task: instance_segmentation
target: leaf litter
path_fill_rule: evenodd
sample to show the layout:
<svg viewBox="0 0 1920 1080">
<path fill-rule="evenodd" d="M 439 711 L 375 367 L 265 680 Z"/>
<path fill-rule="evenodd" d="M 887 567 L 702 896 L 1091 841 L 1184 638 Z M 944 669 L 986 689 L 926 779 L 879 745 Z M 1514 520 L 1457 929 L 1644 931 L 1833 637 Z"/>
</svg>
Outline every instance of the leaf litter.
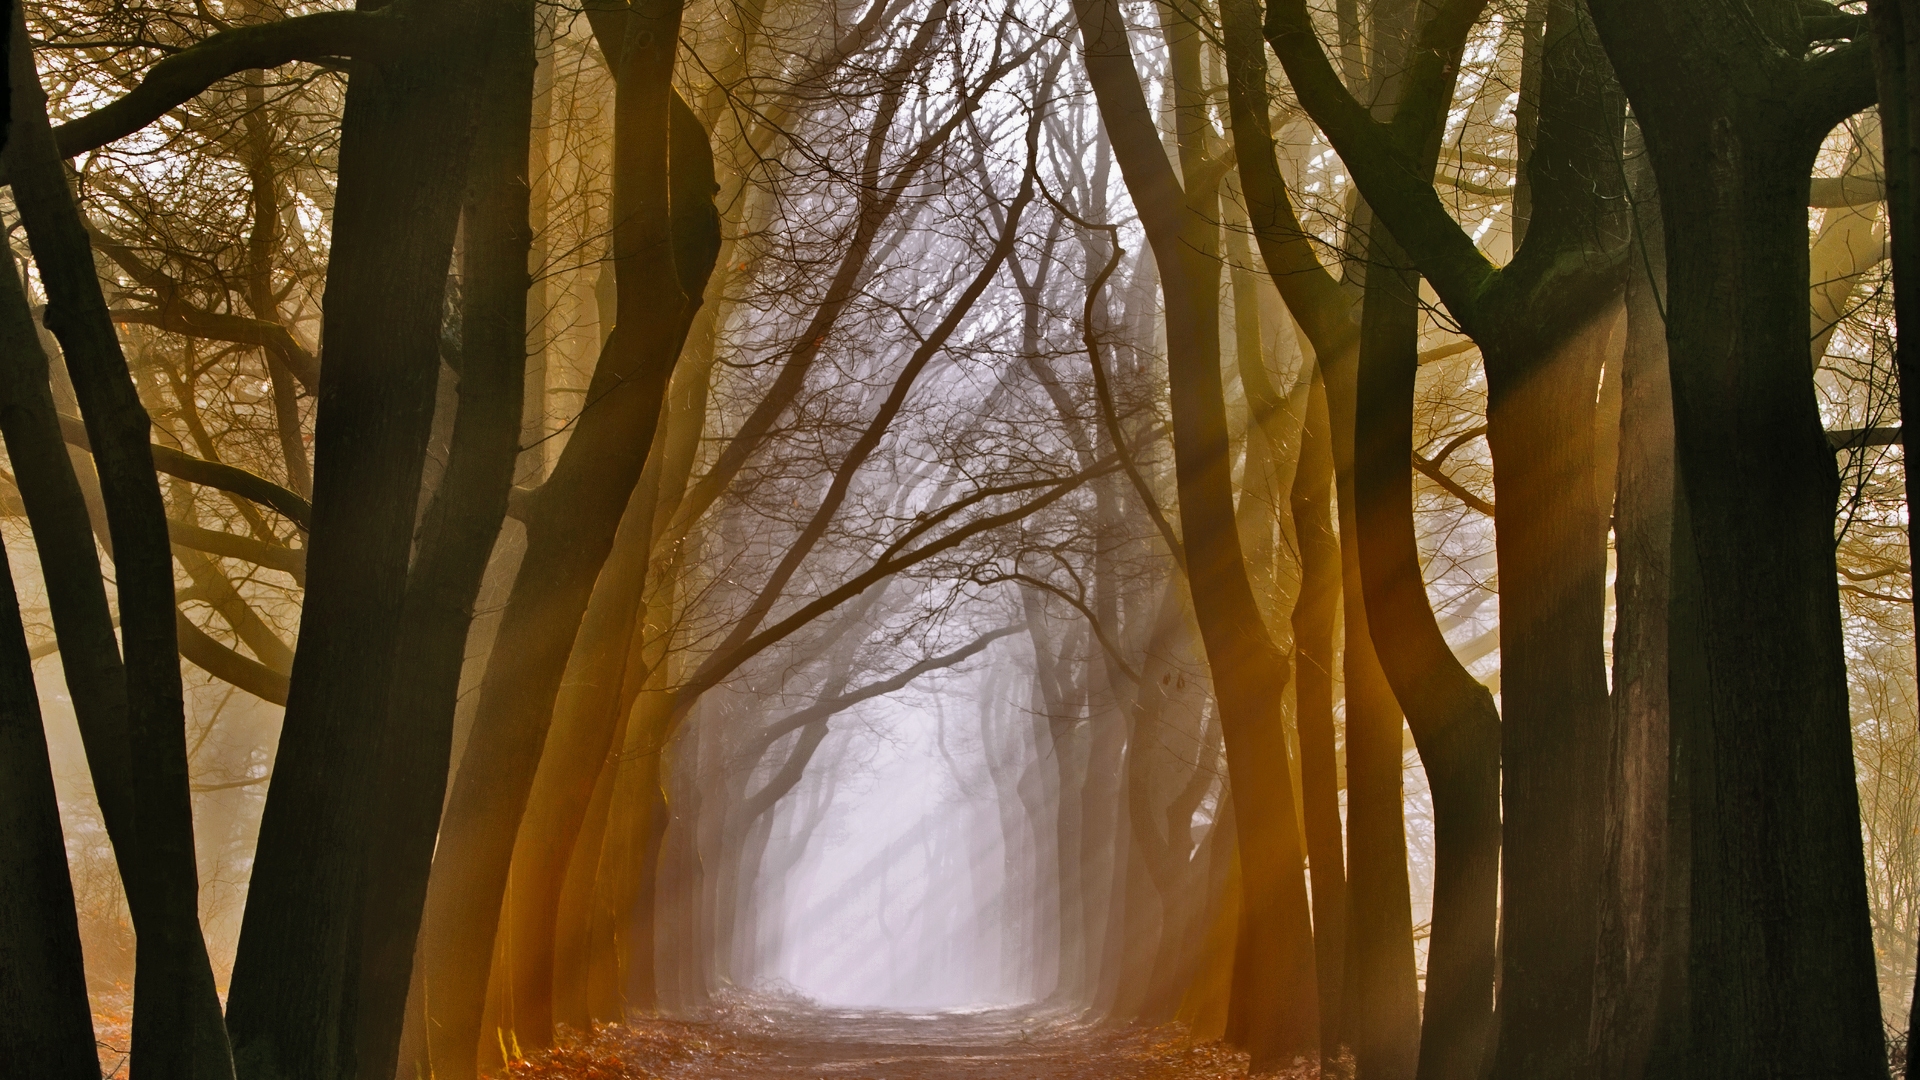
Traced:
<svg viewBox="0 0 1920 1080">
<path fill-rule="evenodd" d="M 533 1053 L 496 1074 L 502 1080 L 1222 1080 L 1247 1076 L 1247 1055 L 1217 1043 L 1197 1042 L 1180 1024 L 1154 1027 L 1091 1024 L 1073 1013 L 1039 1006 L 920 1013 L 836 1008 L 813 1004 L 791 993 L 734 992 L 695 1020 L 635 1017 L 622 1024 L 596 1025 L 592 1032 L 565 1032 L 559 1047 Z M 1279 1075 L 1300 1080 L 1319 1076 L 1317 1067 L 1305 1065 Z"/>
</svg>

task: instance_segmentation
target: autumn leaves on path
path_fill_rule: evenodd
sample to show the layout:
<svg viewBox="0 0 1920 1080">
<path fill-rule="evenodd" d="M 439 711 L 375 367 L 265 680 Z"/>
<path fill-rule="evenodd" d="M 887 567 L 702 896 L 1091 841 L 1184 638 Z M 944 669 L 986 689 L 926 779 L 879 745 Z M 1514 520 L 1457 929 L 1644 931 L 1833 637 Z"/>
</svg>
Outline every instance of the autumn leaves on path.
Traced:
<svg viewBox="0 0 1920 1080">
<path fill-rule="evenodd" d="M 600 1027 L 592 1034 L 509 1067 L 511 1080 L 1041 1080 L 1205 1080 L 1246 1075 L 1246 1057 L 1215 1045 L 1191 1046 L 1178 1028 L 1124 1029 L 1088 1027 L 1069 1014 L 1034 1008 L 920 1014 L 826 1009 L 784 1000 L 738 997 L 700 1022 L 645 1020 Z"/>
</svg>

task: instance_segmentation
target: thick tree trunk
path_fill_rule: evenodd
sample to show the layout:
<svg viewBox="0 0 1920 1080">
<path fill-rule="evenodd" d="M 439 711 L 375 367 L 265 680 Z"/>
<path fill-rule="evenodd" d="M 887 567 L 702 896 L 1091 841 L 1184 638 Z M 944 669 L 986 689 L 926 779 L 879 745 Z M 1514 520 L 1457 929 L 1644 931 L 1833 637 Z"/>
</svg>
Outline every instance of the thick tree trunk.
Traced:
<svg viewBox="0 0 1920 1080">
<path fill-rule="evenodd" d="M 1884 1073 L 1886 1064 L 1868 912 L 1834 551 L 1836 463 L 1822 426 L 1807 360 L 1808 180 L 1820 143 L 1833 124 L 1872 100 L 1873 87 L 1863 41 L 1804 60 L 1755 41 L 1745 9 L 1658 9 L 1593 0 L 1593 14 L 1642 126 L 1660 185 L 1667 254 L 1667 314 L 1677 464 L 1693 558 L 1683 567 L 1686 542 L 1675 542 L 1675 609 L 1687 598 L 1698 624 L 1697 646 L 1673 626 L 1672 736 L 1683 750 L 1691 823 L 1687 1074 L 1699 1078 L 1864 1076 Z M 1682 646 L 1698 649 L 1699 664 L 1681 665 Z M 1697 568 L 1698 592 L 1683 592 Z"/>
<path fill-rule="evenodd" d="M 402 613 L 402 629 L 381 752 L 386 792 L 382 819 L 390 840 L 369 850 L 361 942 L 357 1075 L 364 1080 L 386 1080 L 394 1074 L 439 818 L 446 788 L 458 688 L 475 601 L 504 517 L 517 455 L 525 382 L 525 313 L 531 240 L 526 167 L 534 57 L 533 5 L 517 0 L 503 10 L 500 38 L 491 52 L 489 89 L 464 204 L 462 351 L 457 404 L 447 467 L 422 520 Z"/>
<path fill-rule="evenodd" d="M 1683 476 L 1675 469 L 1671 474 L 1672 489 L 1667 632 L 1668 772 L 1661 970 L 1645 1075 L 1652 1080 L 1691 1080 L 1690 927 L 1692 908 L 1692 739 L 1673 719 L 1689 710 L 1700 710 L 1707 694 L 1706 669 L 1699 614 L 1701 587 L 1697 560 L 1694 556 Z"/>
<path fill-rule="evenodd" d="M 137 394 L 97 277 L 90 243 L 53 136 L 23 17 L 17 5 L 12 16 L 9 58 L 12 107 L 9 167 L 15 200 L 49 301 L 44 322 L 60 341 L 94 452 L 113 545 L 125 668 L 132 804 L 139 824 L 137 868 L 127 888 L 138 935 L 133 1060 L 144 1077 L 230 1078 L 233 1065 L 198 916 L 198 891 L 173 588 L 173 566 L 165 512 L 150 447 L 150 419 Z"/>
<path fill-rule="evenodd" d="M 1610 318 L 1602 318 L 1525 366 L 1489 359 L 1489 445 L 1494 459 L 1501 596 L 1502 749 L 1503 779 L 1501 1030 L 1494 1075 L 1511 1080 L 1564 1073 L 1586 1060 L 1594 963 L 1608 717 L 1606 674 L 1601 649 L 1605 605 L 1606 513 L 1595 492 L 1595 401 Z"/>
<path fill-rule="evenodd" d="M 360 1030 L 363 1018 L 390 1030 L 402 1000 L 388 990 L 379 1014 L 362 1013 L 361 965 L 404 966 L 410 944 L 402 926 L 397 946 L 365 922 L 384 830 L 386 785 L 355 778 L 384 775 L 391 726 L 423 721 L 391 715 L 394 683 L 421 674 L 398 669 L 423 469 L 438 386 L 445 288 L 476 117 L 474 97 L 498 23 L 472 5 L 448 2 L 412 13 L 406 53 L 389 61 L 355 61 L 342 129 L 341 165 L 324 313 L 326 328 L 315 442 L 314 516 L 302 626 L 234 971 L 229 1013 L 240 1073 L 251 1079 L 351 1075 L 367 1038 L 385 1041 L 391 1033 Z M 414 847 L 431 835 L 431 820 L 414 826 Z M 370 973 L 389 989 L 395 976 L 384 970 Z M 382 906 L 372 918 L 393 919 L 397 912 Z"/>
<path fill-rule="evenodd" d="M 25 633 L 4 549 L 0 547 L 0 926 L 7 928 L 0 935 L 0 1044 L 6 1047 L 8 1073 L 69 1080 L 89 1080 L 100 1075 L 74 901 L 53 779 Z"/>
<path fill-rule="evenodd" d="M 1710 681 L 1703 711 L 1673 715 L 1693 747 L 1691 971 L 1693 1062 L 1698 1077 L 1864 1075 L 1884 1058 L 1860 844 L 1832 534 L 1838 479 L 1810 389 L 1805 353 L 1805 184 L 1816 139 L 1795 146 L 1738 127 L 1719 134 L 1719 146 L 1657 147 L 1669 252 L 1669 336 L 1673 365 L 1676 458 L 1684 475 L 1702 588 L 1701 623 Z M 1704 170 L 1694 185 L 1671 178 L 1679 168 Z M 1714 257 L 1725 250 L 1744 253 L 1735 263 Z"/>
</svg>

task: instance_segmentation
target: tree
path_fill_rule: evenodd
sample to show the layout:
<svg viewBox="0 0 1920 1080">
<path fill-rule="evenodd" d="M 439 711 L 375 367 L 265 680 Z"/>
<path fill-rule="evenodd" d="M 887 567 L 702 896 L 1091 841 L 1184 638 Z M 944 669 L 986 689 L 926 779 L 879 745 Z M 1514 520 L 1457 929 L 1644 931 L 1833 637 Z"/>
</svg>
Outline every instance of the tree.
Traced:
<svg viewBox="0 0 1920 1080">
<path fill-rule="evenodd" d="M 1685 1072 L 1694 1076 L 1863 1074 L 1884 1067 L 1884 1044 L 1876 1012 L 1833 557 L 1832 518 L 1838 480 L 1810 390 L 1801 307 L 1808 266 L 1804 226 L 1807 178 L 1821 141 L 1837 122 L 1873 101 L 1874 84 L 1864 21 L 1831 8 L 1770 4 L 1736 14 L 1720 3 L 1656 12 L 1599 0 L 1591 4 L 1594 21 L 1640 124 L 1659 185 L 1664 231 L 1677 476 L 1685 518 L 1675 528 L 1673 606 L 1690 617 L 1672 627 L 1672 724 L 1690 792 Z M 1753 933 L 1761 920 L 1774 929 L 1765 944 Z M 1713 988 L 1738 985 L 1750 992 L 1725 996 Z"/>
<path fill-rule="evenodd" d="M 1187 94 L 1176 107 L 1184 185 L 1159 147 L 1117 4 L 1077 3 L 1085 66 L 1116 156 L 1155 254 L 1168 318 L 1168 363 L 1186 570 L 1220 705 L 1231 770 L 1240 777 L 1235 806 L 1243 872 L 1242 946 L 1236 962 L 1236 1007 L 1246 1019 L 1245 1039 L 1259 1071 L 1314 1053 L 1319 1037 L 1311 923 L 1291 784 L 1285 768 L 1284 732 L 1273 704 L 1273 688 L 1286 679 L 1286 656 L 1274 642 L 1253 599 L 1234 519 L 1219 358 L 1218 273 L 1217 184 L 1225 159 L 1210 155 L 1199 101 L 1197 41 L 1184 80 L 1176 67 L 1175 92 Z"/>
</svg>

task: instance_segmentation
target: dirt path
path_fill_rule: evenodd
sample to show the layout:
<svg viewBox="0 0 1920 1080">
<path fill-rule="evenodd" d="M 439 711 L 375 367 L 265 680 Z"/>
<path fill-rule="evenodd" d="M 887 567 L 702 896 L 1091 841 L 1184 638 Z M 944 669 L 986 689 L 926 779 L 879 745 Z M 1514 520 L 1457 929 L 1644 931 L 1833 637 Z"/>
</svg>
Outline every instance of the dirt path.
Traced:
<svg viewBox="0 0 1920 1080">
<path fill-rule="evenodd" d="M 564 1049 L 543 1053 L 508 1069 L 511 1080 L 1078 1080 L 1207 1080 L 1245 1076 L 1246 1058 L 1215 1046 L 1188 1046 L 1177 1028 L 1115 1030 L 1088 1026 L 1067 1015 L 1034 1010 L 988 1010 L 926 1014 L 821 1009 L 781 1002 L 742 1001 L 700 1022 L 649 1020 L 605 1027 Z"/>
</svg>

